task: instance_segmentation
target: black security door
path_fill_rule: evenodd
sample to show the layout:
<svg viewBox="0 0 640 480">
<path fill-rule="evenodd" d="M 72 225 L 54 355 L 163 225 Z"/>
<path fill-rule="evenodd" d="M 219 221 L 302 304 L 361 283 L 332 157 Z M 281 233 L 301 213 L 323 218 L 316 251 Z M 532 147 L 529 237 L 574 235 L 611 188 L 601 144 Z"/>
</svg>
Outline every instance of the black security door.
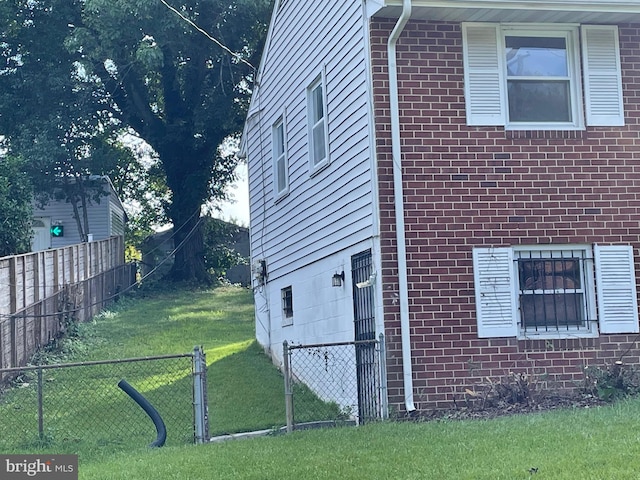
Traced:
<svg viewBox="0 0 640 480">
<path fill-rule="evenodd" d="M 361 423 L 378 418 L 379 414 L 378 387 L 378 377 L 376 357 L 374 299 L 372 280 L 372 258 L 371 249 L 352 256 L 353 295 L 356 349 L 356 358 L 359 418 Z"/>
</svg>

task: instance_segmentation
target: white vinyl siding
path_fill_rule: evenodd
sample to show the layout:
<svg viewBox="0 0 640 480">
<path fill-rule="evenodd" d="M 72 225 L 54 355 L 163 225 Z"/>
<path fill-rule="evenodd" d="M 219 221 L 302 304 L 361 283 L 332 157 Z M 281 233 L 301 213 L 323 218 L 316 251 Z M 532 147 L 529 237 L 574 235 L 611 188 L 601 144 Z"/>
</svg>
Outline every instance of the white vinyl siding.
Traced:
<svg viewBox="0 0 640 480">
<path fill-rule="evenodd" d="M 623 125 L 621 74 L 618 41 L 618 32 L 615 26 L 581 26 L 583 79 L 580 75 L 580 60 L 577 27 L 560 24 L 544 24 L 536 25 L 481 23 L 462 23 L 466 113 L 468 125 L 493 125 L 504 126 L 508 129 L 551 130 L 584 128 L 583 110 L 585 110 L 587 125 L 594 126 Z M 567 77 L 570 86 L 571 118 L 569 122 L 558 121 L 528 122 L 509 122 L 509 114 L 504 39 L 506 35 L 537 36 L 542 38 L 554 35 L 566 37 Z M 582 100 L 582 88 L 584 82 L 585 105 Z"/>
<path fill-rule="evenodd" d="M 519 323 L 517 275 L 515 271 L 513 249 L 508 247 L 473 249 L 473 262 L 478 334 L 479 338 L 506 337 L 532 338 L 536 336 L 533 332 L 524 332 Z M 589 306 L 594 304 L 590 297 L 597 296 L 598 304 L 598 315 L 597 322 L 600 332 L 604 334 L 623 333 L 635 333 L 639 331 L 637 298 L 634 268 L 633 251 L 630 246 L 601 246 L 595 245 L 594 253 L 595 287 L 592 281 L 593 273 L 589 268 L 586 272 L 585 297 L 587 316 L 593 315 Z M 594 325 L 589 324 L 583 331 L 547 331 L 538 336 L 541 338 L 556 338 L 592 336 L 597 333 Z"/>
<path fill-rule="evenodd" d="M 252 100 L 253 117 L 247 124 L 244 137 L 248 159 L 252 257 L 269 259 L 269 280 L 277 279 L 340 250 L 371 238 L 375 230 L 372 172 L 374 154 L 369 136 L 368 102 L 369 98 L 365 41 L 365 23 L 362 17 L 362 6 L 351 2 L 328 1 L 322 2 L 289 2 L 274 20 L 268 41 L 269 48 L 263 55 L 260 84 Z M 307 88 L 323 74 L 327 117 L 327 153 L 331 161 L 314 175 L 310 175 L 310 152 L 307 110 Z M 288 194 L 275 202 L 272 193 L 276 190 L 272 164 L 271 127 L 286 110 L 286 155 L 288 163 Z"/>
</svg>

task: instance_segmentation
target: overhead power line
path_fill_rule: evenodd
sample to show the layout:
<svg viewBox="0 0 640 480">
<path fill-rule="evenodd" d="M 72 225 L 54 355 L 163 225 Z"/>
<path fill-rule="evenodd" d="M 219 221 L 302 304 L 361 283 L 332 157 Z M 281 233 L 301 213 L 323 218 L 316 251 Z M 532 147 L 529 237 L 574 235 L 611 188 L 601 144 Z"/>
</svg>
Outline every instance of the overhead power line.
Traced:
<svg viewBox="0 0 640 480">
<path fill-rule="evenodd" d="M 194 22 L 164 0 L 160 0 L 167 8 L 173 12 L 199 32 L 235 58 L 239 61 L 249 66 L 252 70 L 256 70 L 254 66 L 239 54 L 233 51 L 210 34 L 205 30 L 200 27 Z"/>
</svg>

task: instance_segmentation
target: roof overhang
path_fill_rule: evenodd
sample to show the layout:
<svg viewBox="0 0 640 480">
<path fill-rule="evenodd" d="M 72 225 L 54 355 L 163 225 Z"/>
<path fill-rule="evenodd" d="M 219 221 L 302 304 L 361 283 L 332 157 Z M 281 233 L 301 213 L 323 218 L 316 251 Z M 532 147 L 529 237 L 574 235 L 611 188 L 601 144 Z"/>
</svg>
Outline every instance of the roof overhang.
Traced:
<svg viewBox="0 0 640 480">
<path fill-rule="evenodd" d="M 640 1 L 586 0 L 551 0 L 545 1 L 487 0 L 412 0 L 412 19 L 455 22 L 483 22 L 588 23 L 610 24 L 631 23 L 640 23 Z M 397 19 L 400 15 L 402 10 L 402 0 L 366 0 L 368 17 Z"/>
</svg>

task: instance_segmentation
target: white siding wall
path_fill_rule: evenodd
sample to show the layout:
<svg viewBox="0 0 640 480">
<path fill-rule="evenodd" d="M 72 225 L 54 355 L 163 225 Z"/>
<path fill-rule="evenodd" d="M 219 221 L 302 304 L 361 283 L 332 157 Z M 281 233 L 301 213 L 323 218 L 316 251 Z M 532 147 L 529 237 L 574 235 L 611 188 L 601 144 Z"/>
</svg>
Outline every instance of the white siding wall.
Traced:
<svg viewBox="0 0 640 480">
<path fill-rule="evenodd" d="M 252 257 L 267 259 L 270 280 L 278 278 L 371 236 L 373 232 L 371 167 L 373 155 L 369 143 L 368 97 L 362 5 L 359 1 L 337 1 L 307 2 L 299 0 L 289 0 L 278 12 L 273 24 L 270 48 L 265 53 L 259 88 L 253 100 L 252 109 L 261 111 L 249 123 L 246 132 L 250 192 Z M 311 178 L 309 169 L 306 88 L 324 69 L 331 164 Z M 274 202 L 271 132 L 272 125 L 286 111 L 286 137 L 289 168 L 290 191 L 287 197 Z"/>
<path fill-rule="evenodd" d="M 286 340 L 300 344 L 352 341 L 354 336 L 350 256 L 370 248 L 374 250 L 374 263 L 378 265 L 376 240 L 375 189 L 373 182 L 374 154 L 370 137 L 370 100 L 365 24 L 361 1 L 325 0 L 318 2 L 288 0 L 272 21 L 271 36 L 264 55 L 259 87 L 254 95 L 244 138 L 248 160 L 251 220 L 250 227 L 252 260 L 265 259 L 267 263 L 268 284 L 255 289 L 258 341 L 270 350 L 276 363 L 282 362 L 282 342 Z M 323 71 L 325 75 L 330 165 L 311 176 L 308 151 L 307 88 Z M 282 115 L 286 116 L 286 141 L 289 169 L 289 194 L 275 202 L 271 136 L 272 126 Z M 281 288 L 292 286 L 294 312 L 293 325 L 282 327 Z M 345 270 L 346 284 L 339 288 L 331 286 L 332 274 Z"/>
<path fill-rule="evenodd" d="M 276 363 L 282 363 L 282 344 L 285 339 L 291 344 L 315 344 L 354 341 L 353 310 L 353 285 L 351 277 L 351 256 L 371 248 L 371 242 L 364 242 L 297 270 L 288 275 L 268 282 L 265 287 L 256 289 L 257 337 L 259 343 L 269 348 Z M 281 289 L 292 286 L 293 304 L 293 322 L 289 325 L 283 326 L 285 320 L 282 306 Z M 345 283 L 340 287 L 332 287 L 332 275 L 345 271 Z M 379 331 L 383 325 L 378 325 Z M 375 289 L 381 288 L 376 284 Z"/>
<path fill-rule="evenodd" d="M 81 243 L 81 240 L 76 221 L 73 215 L 73 208 L 71 204 L 64 201 L 53 201 L 42 209 L 34 208 L 34 216 L 39 217 L 51 217 L 51 225 L 56 225 L 59 220 L 64 227 L 64 237 L 52 237 L 52 248 L 58 248 L 63 246 Z M 110 215 L 109 198 L 105 196 L 100 198 L 100 203 L 92 202 L 88 207 L 89 227 L 95 241 L 110 238 Z"/>
</svg>

